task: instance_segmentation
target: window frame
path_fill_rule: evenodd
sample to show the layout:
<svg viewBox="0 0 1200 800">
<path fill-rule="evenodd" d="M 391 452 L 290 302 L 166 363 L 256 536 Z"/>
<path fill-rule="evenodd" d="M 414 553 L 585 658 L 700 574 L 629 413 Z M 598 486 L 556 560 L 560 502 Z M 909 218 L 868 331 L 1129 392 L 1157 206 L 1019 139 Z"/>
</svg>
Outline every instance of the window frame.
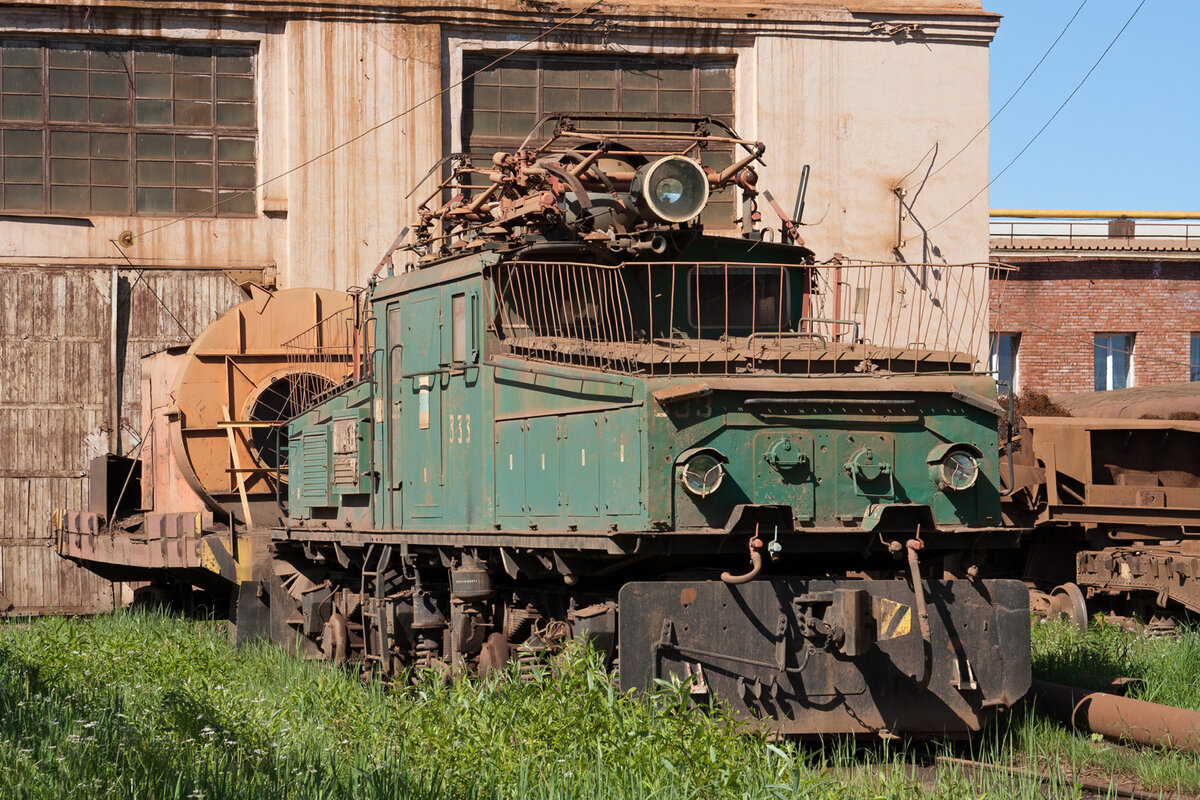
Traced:
<svg viewBox="0 0 1200 800">
<path fill-rule="evenodd" d="M 989 367 L 998 383 L 1004 381 L 1003 357 L 1000 346 L 1002 341 L 1008 341 L 1008 358 L 1009 386 L 1008 391 L 1014 394 L 1020 392 L 1020 360 L 1019 355 L 1021 339 L 1021 332 L 1007 332 L 999 331 L 991 333 L 989 345 Z"/>
<path fill-rule="evenodd" d="M 691 111 L 681 113 L 702 114 L 703 91 L 728 91 L 730 98 L 729 112 L 709 114 L 732 125 L 736 115 L 736 57 L 718 56 L 702 58 L 637 53 L 614 55 L 609 53 L 591 54 L 536 52 L 507 58 L 498 69 L 533 64 L 534 84 L 526 88 L 533 89 L 534 107 L 532 112 L 521 110 L 525 114 L 532 113 L 534 123 L 548 113 L 545 102 L 547 89 L 572 88 L 548 85 L 546 79 L 547 71 L 594 70 L 612 70 L 616 76 L 611 90 L 618 104 L 624 93 L 624 73 L 637 66 L 645 70 L 667 67 L 685 67 L 691 71 Z M 517 134 L 477 134 L 470 123 L 468 111 L 476 107 L 468 99 L 468 91 L 473 92 L 475 72 L 485 70 L 499 54 L 484 50 L 465 51 L 462 58 L 463 89 L 458 107 L 458 130 L 463 150 L 488 155 L 495 150 L 510 149 L 520 143 L 529 131 L 524 130 Z M 702 87 L 702 73 L 705 68 L 717 68 L 729 70 L 730 82 L 728 90 Z M 501 100 L 496 112 L 502 115 L 505 111 Z M 588 87 L 579 87 L 578 91 L 585 91 Z"/>
<path fill-rule="evenodd" d="M 9 187 L 40 185 L 7 179 L 7 171 L 0 174 L 0 215 L 39 217 L 160 217 L 253 218 L 259 214 L 257 191 L 259 176 L 260 49 L 258 42 L 130 38 L 62 37 L 13 34 L 0 37 L 0 53 L 20 47 L 38 50 L 38 67 L 40 74 L 40 92 L 14 95 L 39 98 L 39 119 L 7 119 L 0 113 L 0 135 L 25 132 L 41 134 L 40 209 L 7 207 Z M 126 104 L 122 121 L 95 122 L 52 119 L 52 98 L 68 97 L 89 105 L 99 97 L 93 87 L 92 75 L 123 75 L 125 95 L 115 99 Z M 151 124 L 138 121 L 139 102 L 156 99 L 139 95 L 138 84 L 144 74 L 166 76 L 168 96 L 160 99 L 172 105 L 171 124 Z M 175 103 L 189 101 L 208 106 L 208 123 L 183 125 L 175 117 Z M 56 206 L 53 195 L 55 187 L 82 187 L 88 191 L 86 207 L 75 208 Z M 170 190 L 171 211 L 138 210 L 141 190 Z M 92 194 L 96 188 L 122 189 L 126 200 L 123 211 L 95 207 Z M 170 157 L 143 157 L 138 139 L 148 136 L 171 136 Z M 54 153 L 55 138 L 79 133 L 89 138 L 85 155 Z M 163 185 L 139 181 L 140 164 L 171 164 L 171 180 Z M 67 161 L 80 161 L 87 174 L 84 183 L 55 182 L 55 167 Z M 95 162 L 124 164 L 124 186 L 97 182 Z M 209 158 L 180 156 L 177 137 L 205 138 L 209 147 Z M 208 98 L 179 97 L 179 82 L 190 77 L 208 78 Z M 126 136 L 122 153 L 94 156 L 94 136 Z M 218 121 L 221 103 L 249 107 L 249 121 L 243 124 Z M 55 73 L 81 72 L 84 86 L 68 94 L 54 88 Z M 246 98 L 222 98 L 219 84 L 223 81 L 249 79 L 250 89 Z M 139 54 L 169 53 L 169 68 L 156 70 L 139 69 Z M 179 165 L 207 168 L 211 177 L 207 184 L 188 183 L 179 176 Z M 94 69 L 93 53 L 117 53 L 124 70 Z M 231 141 L 250 142 L 250 158 L 221 157 L 222 146 Z M 222 172 L 250 169 L 249 186 L 222 186 Z M 180 206 L 180 190 L 210 193 L 207 206 Z M 83 53 L 81 65 L 69 67 L 56 63 L 54 53 Z M 245 73 L 222 68 L 221 58 L 249 58 Z M 207 59 L 207 72 L 178 65 L 179 56 Z M 248 208 L 228 210 L 229 200 L 250 193 Z M 28 157 L 5 154 L 4 140 L 0 138 L 0 170 L 9 158 Z M 10 68 L 6 58 L 0 69 Z"/>
<path fill-rule="evenodd" d="M 1135 333 L 1130 332 L 1098 332 L 1093 335 L 1094 367 L 1094 391 L 1109 391 L 1130 388 L 1134 385 L 1134 349 L 1136 345 Z M 1124 364 L 1121 386 L 1116 385 L 1116 364 L 1123 359 Z M 1121 347 L 1117 347 L 1116 339 L 1122 340 Z M 1102 363 L 1104 367 L 1103 381 L 1101 374 Z M 1121 360 L 1116 357 L 1117 353 L 1121 353 Z"/>
<path fill-rule="evenodd" d="M 506 59 L 497 69 L 519 65 L 532 65 L 534 80 L 529 89 L 533 91 L 534 105 L 532 115 L 534 124 L 549 112 L 545 107 L 546 89 L 561 88 L 547 85 L 546 72 L 553 71 L 606 69 L 616 73 L 613 88 L 614 106 L 620 106 L 626 73 L 639 67 L 643 70 L 660 69 L 665 66 L 684 67 L 690 70 L 692 114 L 706 114 L 733 126 L 737 116 L 738 100 L 738 58 L 736 54 L 716 54 L 699 58 L 686 53 L 610 52 L 594 53 L 535 51 Z M 475 72 L 489 67 L 504 51 L 485 46 L 463 49 L 460 58 L 460 86 L 450 105 L 451 129 L 459 150 L 485 158 L 498 151 L 510 151 L 519 146 L 529 132 L 525 129 L 518 134 L 477 134 L 470 114 L 475 108 Z M 723 230 L 737 228 L 736 221 L 741 215 L 740 194 L 733 186 L 710 195 L 709 206 L 702 218 L 709 227 Z M 701 112 L 705 92 L 729 92 L 728 113 Z M 728 89 L 702 86 L 704 69 L 724 69 L 729 75 Z M 703 152 L 718 158 L 706 159 L 706 166 L 720 169 L 732 162 L 734 153 L 711 148 Z M 502 115 L 505 111 L 502 98 L 495 113 Z M 652 130 L 648 127 L 632 127 L 628 130 Z M 619 128 L 614 125 L 614 135 L 619 135 Z M 587 87 L 579 87 L 575 91 L 584 92 Z M 728 154 L 728 162 L 719 158 Z"/>
<path fill-rule="evenodd" d="M 705 273 L 726 279 L 731 276 L 749 277 L 751 282 L 751 322 L 747 324 L 731 325 L 728 319 L 733 306 L 727 301 L 725 312 L 726 320 L 721 332 L 733 335 L 748 335 L 754 333 L 775 333 L 788 330 L 792 324 L 791 281 L 791 270 L 782 264 L 747 265 L 730 264 L 724 266 L 697 265 L 689 268 L 686 275 L 687 324 L 702 338 L 703 332 L 710 329 L 710 325 L 701 326 L 702 320 L 698 319 L 697 294 L 701 296 L 700 305 L 704 305 L 700 283 Z M 757 305 L 760 300 L 758 281 L 765 287 L 769 285 L 779 286 L 780 292 L 775 318 L 768 321 L 764 317 L 761 325 L 770 325 L 761 328 L 757 315 Z M 778 272 L 767 277 L 759 273 L 767 271 Z M 765 293 L 761 297 L 771 296 Z"/>
<path fill-rule="evenodd" d="M 467 338 L 468 314 L 467 293 L 463 291 L 450 294 L 451 336 L 451 352 L 450 363 L 455 364 L 467 364 L 469 354 Z"/>
</svg>

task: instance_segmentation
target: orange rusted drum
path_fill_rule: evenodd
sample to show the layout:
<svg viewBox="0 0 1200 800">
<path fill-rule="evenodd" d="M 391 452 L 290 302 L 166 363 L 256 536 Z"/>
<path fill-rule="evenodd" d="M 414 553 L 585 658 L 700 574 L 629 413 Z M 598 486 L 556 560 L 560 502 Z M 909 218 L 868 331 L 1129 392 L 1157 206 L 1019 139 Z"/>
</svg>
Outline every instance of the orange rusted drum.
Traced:
<svg viewBox="0 0 1200 800">
<path fill-rule="evenodd" d="M 253 286 L 251 299 L 227 311 L 196 337 L 179 366 L 173 389 L 175 405 L 167 411 L 171 441 L 183 478 L 207 505 L 219 513 L 232 513 L 240 523 L 266 524 L 281 518 L 276 499 L 287 490 L 279 484 L 286 479 L 286 421 L 301 410 L 295 401 L 298 388 L 311 397 L 313 386 L 333 388 L 349 379 L 353 369 L 350 346 L 327 348 L 320 363 L 298 356 L 293 343 L 311 336 L 341 337 L 341 326 L 330 323 L 354 313 L 355 298 L 342 291 L 297 287 L 271 292 Z"/>
</svg>

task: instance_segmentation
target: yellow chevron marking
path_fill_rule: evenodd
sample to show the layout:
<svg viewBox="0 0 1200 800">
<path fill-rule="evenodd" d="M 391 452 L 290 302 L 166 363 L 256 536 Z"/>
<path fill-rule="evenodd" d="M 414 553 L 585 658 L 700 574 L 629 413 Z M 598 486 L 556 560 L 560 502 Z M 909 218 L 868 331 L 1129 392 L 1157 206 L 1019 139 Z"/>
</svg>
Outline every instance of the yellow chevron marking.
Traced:
<svg viewBox="0 0 1200 800">
<path fill-rule="evenodd" d="M 907 635 L 912 629 L 912 612 L 909 606 L 884 598 L 878 598 L 876 611 L 877 629 L 877 640 L 885 640 Z"/>
</svg>

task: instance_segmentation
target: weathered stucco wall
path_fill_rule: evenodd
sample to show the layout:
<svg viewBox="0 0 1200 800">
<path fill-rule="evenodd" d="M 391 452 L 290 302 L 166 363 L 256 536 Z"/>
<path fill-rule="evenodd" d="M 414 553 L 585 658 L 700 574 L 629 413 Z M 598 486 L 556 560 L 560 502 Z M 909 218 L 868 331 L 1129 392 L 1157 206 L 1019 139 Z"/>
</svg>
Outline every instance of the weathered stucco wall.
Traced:
<svg viewBox="0 0 1200 800">
<path fill-rule="evenodd" d="M 272 192 L 281 192 L 287 205 L 288 240 L 282 275 L 285 285 L 339 288 L 364 284 L 388 247 L 415 213 L 418 198 L 404 199 L 415 183 L 441 156 L 440 52 L 437 25 L 413 26 L 385 23 L 366 25 L 336 25 L 314 21 L 290 22 L 286 37 L 286 70 L 291 79 L 284 103 L 288 123 L 280 133 L 290 165 L 312 163 L 289 174 Z M 404 115 L 407 110 L 428 99 L 422 106 Z M 349 142 L 326 157 L 321 154 Z"/>
<path fill-rule="evenodd" d="M 946 43 L 932 48 L 919 41 L 870 40 L 850 42 L 829 40 L 762 38 L 756 48 L 757 127 L 752 135 L 768 144 L 770 168 L 763 178 L 791 206 L 804 162 L 812 165 L 805 216 L 807 243 L 823 256 L 838 252 L 858 258 L 894 261 L 900 205 L 894 189 L 906 186 L 914 217 L 904 221 L 903 261 L 987 261 L 987 193 L 980 195 L 969 207 L 929 233 L 927 248 L 918 222 L 930 227 L 951 214 L 987 183 L 987 133 L 921 188 L 921 181 L 931 160 L 936 171 L 986 124 L 988 116 L 986 43 Z"/>
<path fill-rule="evenodd" d="M 986 131 L 963 149 L 988 121 L 986 38 L 928 46 L 924 41 L 902 38 L 859 41 L 800 38 L 761 38 L 756 47 L 757 128 L 750 134 L 767 143 L 770 169 L 763 180 L 791 211 L 803 164 L 811 164 L 803 236 L 821 261 L 841 252 L 849 263 L 857 260 L 919 264 L 986 264 L 988 256 L 988 192 L 971 197 L 988 184 Z M 986 359 L 988 270 L 914 267 L 907 276 L 889 270 L 888 286 L 881 285 L 879 272 L 846 270 L 838 308 L 826 303 L 827 312 L 841 319 L 857 319 L 876 341 L 965 350 Z M 871 309 L 893 308 L 899 320 L 866 319 L 854 312 L 855 289 L 866 289 Z M 907 278 L 892 286 L 892 274 Z M 897 322 L 909 336 L 894 332 Z"/>
</svg>

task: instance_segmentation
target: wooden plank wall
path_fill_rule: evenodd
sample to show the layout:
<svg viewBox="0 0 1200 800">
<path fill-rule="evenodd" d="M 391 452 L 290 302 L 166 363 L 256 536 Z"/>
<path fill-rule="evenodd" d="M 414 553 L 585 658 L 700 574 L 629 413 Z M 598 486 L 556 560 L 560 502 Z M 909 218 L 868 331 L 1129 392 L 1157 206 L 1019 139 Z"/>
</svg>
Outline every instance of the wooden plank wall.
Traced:
<svg viewBox="0 0 1200 800">
<path fill-rule="evenodd" d="M 50 516 L 54 508 L 87 508 L 89 460 L 110 450 L 114 442 L 111 420 L 111 271 L 105 268 L 2 266 L 0 274 L 0 348 L 0 437 L 4 454 L 0 466 L 0 614 L 89 613 L 113 607 L 113 586 L 57 556 L 50 546 Z M 220 313 L 245 298 L 242 292 L 223 272 L 212 270 L 121 270 L 118 287 L 118 338 L 121 447 L 128 453 L 142 434 L 139 360 L 143 354 L 187 341 Z"/>
</svg>

